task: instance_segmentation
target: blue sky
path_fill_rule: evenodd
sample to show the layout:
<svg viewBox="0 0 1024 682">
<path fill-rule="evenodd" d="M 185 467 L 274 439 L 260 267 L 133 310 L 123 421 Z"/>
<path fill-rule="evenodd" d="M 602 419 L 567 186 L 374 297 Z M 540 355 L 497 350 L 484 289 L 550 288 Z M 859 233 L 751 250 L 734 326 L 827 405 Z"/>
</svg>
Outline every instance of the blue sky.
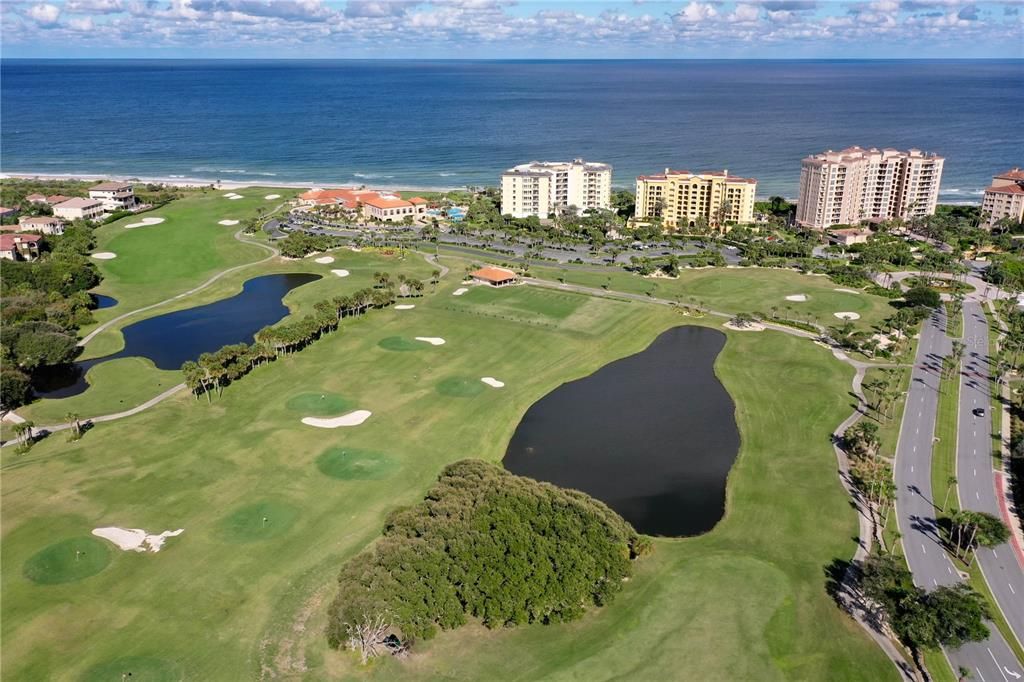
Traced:
<svg viewBox="0 0 1024 682">
<path fill-rule="evenodd" d="M 1024 58 L 1024 0 L 992 2 L 959 0 L 647 0 L 553 2 L 536 0 L 13 0 L 0 0 L 2 37 L 2 57 L 103 58 L 631 58 Z"/>
</svg>

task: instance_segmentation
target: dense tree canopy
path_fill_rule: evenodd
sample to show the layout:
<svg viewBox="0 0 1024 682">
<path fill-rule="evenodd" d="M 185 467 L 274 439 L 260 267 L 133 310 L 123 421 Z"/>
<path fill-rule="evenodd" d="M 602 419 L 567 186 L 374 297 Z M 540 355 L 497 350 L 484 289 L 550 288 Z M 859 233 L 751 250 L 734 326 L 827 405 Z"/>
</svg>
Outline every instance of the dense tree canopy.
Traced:
<svg viewBox="0 0 1024 682">
<path fill-rule="evenodd" d="M 510 474 L 498 466 L 478 460 L 464 460 L 448 466 L 420 504 L 393 512 L 386 521 L 383 540 L 345 564 L 339 577 L 339 593 L 330 608 L 328 636 L 332 646 L 353 646 L 354 633 L 361 625 L 382 619 L 404 639 L 429 638 L 439 629 L 456 628 L 472 615 L 489 627 L 565 621 L 580 617 L 589 605 L 605 605 L 621 588 L 622 580 L 631 574 L 630 558 L 643 553 L 647 545 L 624 520 L 605 505 L 584 494 Z"/>
</svg>

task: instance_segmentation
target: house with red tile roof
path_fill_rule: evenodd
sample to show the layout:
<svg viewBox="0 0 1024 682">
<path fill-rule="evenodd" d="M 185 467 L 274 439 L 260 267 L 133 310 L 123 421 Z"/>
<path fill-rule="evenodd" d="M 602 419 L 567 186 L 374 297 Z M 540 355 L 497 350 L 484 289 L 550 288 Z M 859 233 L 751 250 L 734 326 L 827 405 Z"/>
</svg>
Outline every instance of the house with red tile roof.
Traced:
<svg viewBox="0 0 1024 682">
<path fill-rule="evenodd" d="M 40 235 L 19 233 L 9 234 L 0 234 L 0 259 L 5 259 L 13 261 L 32 261 L 39 257 L 39 243 L 42 239 Z"/>
<path fill-rule="evenodd" d="M 993 177 L 992 185 L 985 189 L 981 210 L 984 220 L 983 226 L 990 228 L 1001 220 L 1006 219 L 1019 223 L 1024 222 L 1024 171 L 1019 168 L 1014 169 Z"/>
<path fill-rule="evenodd" d="M 16 208 L 12 208 L 0 206 L 0 218 L 16 215 L 18 211 Z"/>
<path fill-rule="evenodd" d="M 34 193 L 26 196 L 26 201 L 33 203 L 47 203 L 47 199 L 46 196 L 38 193 Z"/>
</svg>

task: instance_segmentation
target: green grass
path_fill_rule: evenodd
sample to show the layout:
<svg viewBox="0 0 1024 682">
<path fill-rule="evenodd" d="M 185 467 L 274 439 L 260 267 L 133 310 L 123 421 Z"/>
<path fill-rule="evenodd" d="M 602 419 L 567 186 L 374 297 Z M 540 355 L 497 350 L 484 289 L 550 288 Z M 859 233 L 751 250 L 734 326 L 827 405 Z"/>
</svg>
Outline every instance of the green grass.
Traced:
<svg viewBox="0 0 1024 682">
<path fill-rule="evenodd" d="M 24 576 L 35 583 L 49 585 L 78 581 L 96 574 L 103 570 L 110 563 L 110 549 L 97 538 L 87 536 L 67 539 L 47 546 L 27 560 L 24 565 Z"/>
<path fill-rule="evenodd" d="M 894 312 L 887 299 L 865 293 L 854 294 L 837 291 L 843 287 L 824 277 L 800 274 L 790 270 L 746 268 L 683 270 L 677 279 L 647 278 L 610 268 L 605 273 L 545 266 L 536 266 L 530 270 L 533 276 L 551 280 L 562 278 L 568 283 L 597 287 L 608 285 L 612 290 L 641 294 L 677 301 L 685 305 L 697 302 L 713 309 L 728 313 L 759 312 L 770 315 L 773 307 L 777 307 L 779 316 L 805 321 L 809 320 L 827 326 L 841 325 L 842 321 L 834 317 L 834 313 L 848 311 L 862 315 L 856 326 L 866 328 L 877 324 Z M 787 301 L 786 296 L 804 294 L 809 298 L 804 302 Z"/>
<path fill-rule="evenodd" d="M 958 372 L 951 377 L 941 378 L 935 430 L 936 441 L 933 448 L 931 464 L 931 482 L 932 494 L 937 508 L 945 501 L 949 477 L 956 475 L 956 469 L 960 378 Z M 954 486 L 949 496 L 945 511 L 937 511 L 938 514 L 947 516 L 959 507 Z"/>
<path fill-rule="evenodd" d="M 990 382 L 990 415 L 992 439 L 992 465 L 994 469 L 1002 469 L 1002 416 L 1001 387 L 993 378 Z M 1001 330 L 996 318 L 986 304 L 983 309 L 989 329 L 988 342 L 988 353 L 990 358 L 995 358 L 998 353 Z"/>
<path fill-rule="evenodd" d="M 955 339 L 962 339 L 964 332 L 963 315 L 962 311 L 953 314 L 953 305 L 949 302 L 944 303 L 947 316 L 947 335 Z"/>
<path fill-rule="evenodd" d="M 931 678 L 935 682 L 958 682 L 958 675 L 954 673 L 948 659 L 941 650 L 925 650 L 923 653 L 923 659 Z"/>
<path fill-rule="evenodd" d="M 338 415 L 353 407 L 352 401 L 334 393 L 324 392 L 303 392 L 290 397 L 285 404 L 288 409 L 306 416 L 313 416 L 322 417 Z"/>
<path fill-rule="evenodd" d="M 375 538 L 389 509 L 418 500 L 445 463 L 471 455 L 497 461 L 526 408 L 554 388 L 644 347 L 683 318 L 660 306 L 587 299 L 561 319 L 556 329 L 448 308 L 453 281 L 409 311 L 381 311 L 346 322 L 341 331 L 296 354 L 257 369 L 209 405 L 183 394 L 129 419 L 98 425 L 75 444 L 51 437 L 23 456 L 3 449 L 4 509 L 2 520 L 2 674 L 6 679 L 99 679 L 130 664 L 148 673 L 194 679 L 254 679 L 264 667 L 291 678 L 336 679 L 356 674 L 350 656 L 325 649 L 322 624 L 340 564 Z M 407 665 L 388 660 L 359 676 L 414 678 L 438 677 L 529 679 L 666 678 L 685 669 L 693 679 L 896 679 L 891 663 L 825 593 L 825 566 L 853 554 L 856 520 L 836 475 L 828 434 L 850 412 L 849 371 L 822 348 L 778 332 L 731 333 L 716 368 L 735 400 L 743 445 L 730 479 L 727 515 L 713 531 L 695 539 L 661 540 L 614 605 L 573 624 L 492 632 L 473 627 L 422 644 Z M 24 577 L 23 567 L 35 554 L 63 538 L 85 536 L 98 525 L 187 530 L 157 554 L 112 551 L 111 563 L 85 581 L 42 586 Z M 318 394 L 341 396 L 354 408 L 372 410 L 372 418 L 358 428 L 324 430 L 301 425 L 296 398 Z M 447 345 L 398 354 L 379 347 L 381 339 L 443 336 Z M 439 385 L 474 386 L 487 374 L 506 382 L 506 387 L 463 398 L 440 394 Z M 507 291 L 524 305 L 544 309 L 548 297 L 524 288 Z"/>
</svg>

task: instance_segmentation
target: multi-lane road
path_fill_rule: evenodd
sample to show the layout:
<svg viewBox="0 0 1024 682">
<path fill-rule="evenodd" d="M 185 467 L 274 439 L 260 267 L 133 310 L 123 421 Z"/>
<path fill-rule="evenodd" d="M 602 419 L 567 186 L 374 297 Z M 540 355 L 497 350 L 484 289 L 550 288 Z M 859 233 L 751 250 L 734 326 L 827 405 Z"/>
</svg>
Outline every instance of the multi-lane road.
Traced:
<svg viewBox="0 0 1024 682">
<path fill-rule="evenodd" d="M 992 416 L 990 410 L 991 385 L 990 380 L 992 369 L 989 353 L 989 327 L 981 303 L 968 299 L 963 307 L 965 352 L 961 365 L 957 452 L 957 472 L 960 508 L 984 512 L 1002 518 L 996 483 L 1003 473 L 992 469 Z M 1024 641 L 1024 570 L 1009 542 L 991 549 L 979 548 L 977 558 L 992 593 L 1018 641 Z"/>
<path fill-rule="evenodd" d="M 931 461 L 940 386 L 942 359 L 951 352 L 951 341 L 946 333 L 946 315 L 940 307 L 923 325 L 900 430 L 895 462 L 895 477 L 897 488 L 897 515 L 905 554 L 916 584 L 930 590 L 942 585 L 950 585 L 964 579 L 945 551 L 937 527 L 936 512 L 942 501 L 935 498 L 936 492 L 941 496 L 944 491 L 933 491 L 931 485 Z M 1016 682 L 1024 677 L 1024 669 L 996 627 L 989 623 L 990 635 L 986 641 L 968 643 L 957 649 L 948 649 L 946 653 L 955 670 L 962 667 L 970 671 L 973 677 L 984 682 Z"/>
</svg>

